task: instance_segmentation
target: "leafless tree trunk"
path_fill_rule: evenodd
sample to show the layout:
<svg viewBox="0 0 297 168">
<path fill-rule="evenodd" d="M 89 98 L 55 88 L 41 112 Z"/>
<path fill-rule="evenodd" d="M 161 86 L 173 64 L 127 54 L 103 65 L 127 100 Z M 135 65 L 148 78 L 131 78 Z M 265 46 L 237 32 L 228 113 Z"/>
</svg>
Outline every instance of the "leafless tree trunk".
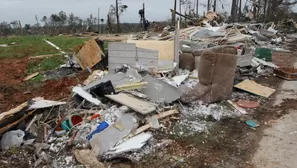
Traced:
<svg viewBox="0 0 297 168">
<path fill-rule="evenodd" d="M 236 20 L 236 9 L 237 7 L 236 6 L 237 0 L 232 0 L 231 13 L 231 18 L 233 22 Z"/>
<path fill-rule="evenodd" d="M 216 12 L 217 0 L 214 0 L 213 8 L 213 12 Z"/>
<path fill-rule="evenodd" d="M 118 0 L 116 0 L 116 13 L 117 27 L 117 33 L 120 33 L 120 29 L 119 16 L 118 2 Z"/>
<path fill-rule="evenodd" d="M 176 12 L 175 14 L 177 7 L 177 0 L 174 0 L 174 11 L 172 13 L 172 24 L 171 22 L 172 26 L 175 26 L 176 16 Z"/>
<path fill-rule="evenodd" d="M 207 7 L 207 12 L 210 11 L 211 6 L 210 1 L 211 0 L 208 0 Z"/>
</svg>

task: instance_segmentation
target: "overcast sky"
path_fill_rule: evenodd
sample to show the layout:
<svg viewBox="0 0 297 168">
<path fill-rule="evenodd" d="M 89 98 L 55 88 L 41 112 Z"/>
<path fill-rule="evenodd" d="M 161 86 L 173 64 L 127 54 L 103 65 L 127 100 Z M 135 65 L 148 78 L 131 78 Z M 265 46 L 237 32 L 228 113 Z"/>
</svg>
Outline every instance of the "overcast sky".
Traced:
<svg viewBox="0 0 297 168">
<path fill-rule="evenodd" d="M 48 16 L 53 13 L 57 13 L 63 10 L 68 15 L 72 12 L 77 16 L 84 18 L 86 18 L 91 14 L 97 17 L 97 11 L 99 6 L 101 18 L 107 19 L 106 18 L 110 5 L 115 3 L 115 0 L 0 0 L 0 22 L 4 21 L 19 20 L 24 24 L 26 23 L 33 24 L 35 23 L 35 15 L 38 15 L 39 20 L 44 16 Z M 142 8 L 142 3 L 146 3 L 146 18 L 150 21 L 159 21 L 168 19 L 171 17 L 170 12 L 170 8 L 173 8 L 173 0 L 122 0 L 122 3 L 128 5 L 128 9 L 120 18 L 121 22 L 139 22 L 138 10 Z M 205 11 L 205 7 L 200 4 L 199 8 L 201 15 Z M 229 9 L 229 4 L 225 4 L 225 9 Z M 208 0 L 199 0 L 200 3 L 204 3 Z M 221 5 L 218 5 L 218 9 L 222 11 Z"/>
</svg>

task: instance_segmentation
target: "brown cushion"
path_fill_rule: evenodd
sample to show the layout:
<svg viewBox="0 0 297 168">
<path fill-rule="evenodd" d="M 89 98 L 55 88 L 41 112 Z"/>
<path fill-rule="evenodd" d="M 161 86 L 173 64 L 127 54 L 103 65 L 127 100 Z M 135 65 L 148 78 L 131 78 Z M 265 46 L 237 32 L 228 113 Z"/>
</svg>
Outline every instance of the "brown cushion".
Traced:
<svg viewBox="0 0 297 168">
<path fill-rule="evenodd" d="M 194 70 L 195 64 L 195 60 L 192 54 L 190 53 L 182 53 L 180 56 L 179 68 L 182 69 L 186 69 L 192 71 Z"/>
</svg>

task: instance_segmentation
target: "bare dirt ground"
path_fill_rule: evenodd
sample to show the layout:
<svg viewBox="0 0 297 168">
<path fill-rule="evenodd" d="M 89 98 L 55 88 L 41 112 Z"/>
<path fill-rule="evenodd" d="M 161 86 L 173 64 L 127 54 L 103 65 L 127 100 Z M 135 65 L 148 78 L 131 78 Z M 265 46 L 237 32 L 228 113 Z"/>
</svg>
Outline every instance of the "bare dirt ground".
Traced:
<svg viewBox="0 0 297 168">
<path fill-rule="evenodd" d="M 40 84 L 32 84 L 22 81 L 26 75 L 26 71 L 28 63 L 28 57 L 23 57 L 25 58 L 11 59 L 12 58 L 6 59 L 1 59 L 0 64 L 0 112 L 6 111 L 18 105 L 35 97 L 43 97 L 47 99 L 56 100 L 60 100 L 68 97 L 71 92 L 70 87 L 76 85 L 80 83 L 86 79 L 89 74 L 85 72 L 82 72 L 73 77 L 66 77 L 62 79 L 58 80 L 49 80 L 44 83 Z"/>
</svg>

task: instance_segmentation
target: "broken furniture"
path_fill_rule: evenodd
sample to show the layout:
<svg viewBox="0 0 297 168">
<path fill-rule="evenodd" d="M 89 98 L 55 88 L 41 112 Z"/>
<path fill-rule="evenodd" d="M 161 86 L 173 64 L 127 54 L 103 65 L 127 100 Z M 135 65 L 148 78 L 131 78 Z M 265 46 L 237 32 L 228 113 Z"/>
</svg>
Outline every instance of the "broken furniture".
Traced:
<svg viewBox="0 0 297 168">
<path fill-rule="evenodd" d="M 235 76 L 235 72 L 237 59 L 237 51 L 235 47 L 225 46 L 223 47 L 216 47 L 202 53 L 201 60 L 198 72 L 199 83 L 193 88 L 189 89 L 183 91 L 183 95 L 181 96 L 181 100 L 186 103 L 189 103 L 193 101 L 200 100 L 204 103 L 210 103 L 218 101 L 227 99 L 231 94 L 234 80 Z"/>
</svg>

